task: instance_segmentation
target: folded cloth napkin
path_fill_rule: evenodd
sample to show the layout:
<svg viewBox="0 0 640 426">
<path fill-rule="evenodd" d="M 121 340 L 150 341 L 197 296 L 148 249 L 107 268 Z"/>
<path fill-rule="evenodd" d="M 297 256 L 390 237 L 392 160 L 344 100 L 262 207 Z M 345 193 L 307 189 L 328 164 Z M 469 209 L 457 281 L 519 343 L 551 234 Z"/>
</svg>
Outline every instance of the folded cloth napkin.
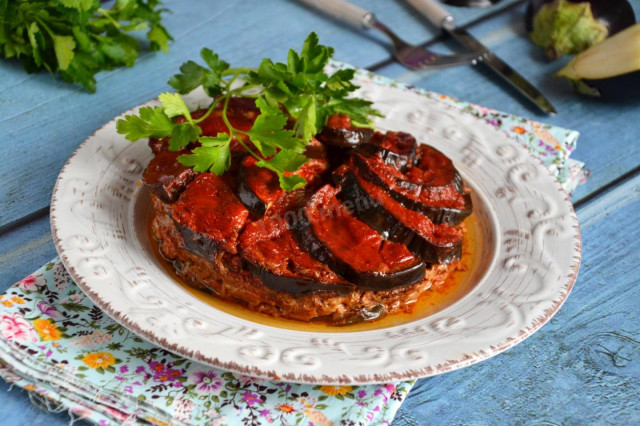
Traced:
<svg viewBox="0 0 640 426">
<path fill-rule="evenodd" d="M 46 407 L 56 411 L 68 410 L 74 417 L 104 425 L 145 423 L 162 424 L 249 424 L 253 425 L 280 424 L 327 425 L 338 424 L 390 424 L 397 410 L 413 385 L 413 381 L 363 386 L 320 386 L 267 381 L 223 371 L 182 358 L 146 342 L 110 319 L 79 290 L 57 258 L 11 287 L 0 299 L 0 375 L 8 382 L 25 389 Z M 569 193 L 585 178 L 584 164 L 568 159 L 579 137 L 577 132 L 535 122 L 463 102 L 420 89 L 409 88 L 457 106 L 485 120 L 511 136 L 524 145 L 547 166 Z M 361 71 L 361 77 L 376 79 L 387 85 L 391 80 Z"/>
</svg>

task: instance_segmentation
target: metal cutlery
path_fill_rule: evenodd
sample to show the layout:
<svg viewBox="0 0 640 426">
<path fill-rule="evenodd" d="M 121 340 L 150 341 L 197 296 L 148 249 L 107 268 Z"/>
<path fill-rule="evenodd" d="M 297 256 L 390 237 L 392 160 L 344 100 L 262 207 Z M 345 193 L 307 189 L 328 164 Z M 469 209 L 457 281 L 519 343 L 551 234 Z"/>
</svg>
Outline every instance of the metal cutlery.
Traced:
<svg viewBox="0 0 640 426">
<path fill-rule="evenodd" d="M 521 75 L 498 57 L 465 30 L 456 25 L 454 17 L 437 3 L 435 0 L 408 0 L 406 1 L 422 14 L 433 24 L 440 28 L 447 33 L 460 44 L 470 50 L 476 52 L 479 56 L 477 63 L 483 63 L 515 88 L 528 99 L 544 112 L 550 114 L 555 114 L 556 110 L 545 96 L 539 91 Z"/>
<path fill-rule="evenodd" d="M 392 41 L 394 57 L 402 64 L 412 69 L 441 68 L 465 64 L 469 64 L 478 59 L 478 53 L 474 52 L 451 55 L 442 55 L 419 46 L 410 45 L 404 41 L 385 25 L 377 19 L 373 13 L 343 0 L 298 0 L 301 2 L 357 28 L 375 29 L 385 34 Z"/>
</svg>

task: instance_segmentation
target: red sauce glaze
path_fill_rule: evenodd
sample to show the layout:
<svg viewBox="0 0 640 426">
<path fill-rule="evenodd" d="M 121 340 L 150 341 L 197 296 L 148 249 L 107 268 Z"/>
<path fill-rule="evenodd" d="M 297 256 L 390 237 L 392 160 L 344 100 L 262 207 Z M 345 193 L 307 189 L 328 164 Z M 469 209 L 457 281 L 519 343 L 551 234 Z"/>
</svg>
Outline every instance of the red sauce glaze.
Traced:
<svg viewBox="0 0 640 426">
<path fill-rule="evenodd" d="M 420 262 L 408 250 L 404 245 L 383 240 L 374 230 L 348 213 L 336 197 L 338 190 L 326 184 L 314 194 L 305 207 L 305 213 L 317 238 L 324 243 L 334 256 L 351 266 L 354 270 L 364 273 L 378 273 L 387 274 L 406 269 Z"/>
<path fill-rule="evenodd" d="M 257 159 L 248 155 L 243 161 L 243 173 L 246 186 L 262 201 L 269 207 L 274 202 L 283 196 L 285 192 L 280 186 L 277 174 L 265 168 L 256 166 Z"/>
<path fill-rule="evenodd" d="M 157 138 L 149 138 L 148 145 L 156 155 L 158 152 L 168 151 L 169 143 L 169 137 L 159 139 Z"/>
<path fill-rule="evenodd" d="M 419 160 L 416 166 L 407 171 L 405 175 L 409 181 L 413 182 L 420 183 L 426 186 L 444 186 L 452 183 L 455 175 L 455 169 L 451 160 L 439 151 L 432 147 L 427 145 L 420 145 L 419 150 Z"/>
<path fill-rule="evenodd" d="M 253 99 L 243 98 L 231 98 L 227 110 L 227 117 L 231 125 L 238 130 L 246 131 L 250 130 L 260 112 L 256 106 Z M 220 102 L 206 119 L 198 124 L 202 130 L 202 136 L 217 136 L 218 133 L 228 133 L 229 129 L 222 117 L 223 102 Z M 243 153 L 247 152 L 235 138 L 230 145 L 231 154 L 239 152 Z M 206 113 L 207 109 L 201 109 L 191 113 L 194 119 L 200 118 Z M 248 138 L 244 135 L 239 135 L 242 140 L 246 144 L 252 145 Z M 182 117 L 178 120 L 185 121 Z"/>
<path fill-rule="evenodd" d="M 388 193 L 378 186 L 370 182 L 355 175 L 358 183 L 366 193 L 403 224 L 428 240 L 438 245 L 456 244 L 463 237 L 463 232 L 461 227 L 455 227 L 445 223 L 436 225 L 426 216 L 418 212 L 406 208 L 398 202 Z"/>
<path fill-rule="evenodd" d="M 299 170 L 293 173 L 302 177 L 306 180 L 307 184 L 312 186 L 318 183 L 321 179 L 324 174 L 329 168 L 329 164 L 326 156 L 323 156 L 319 158 L 313 158 L 308 161 L 303 165 L 301 166 Z"/>
<path fill-rule="evenodd" d="M 143 182 L 159 197 L 165 202 L 172 203 L 177 200 L 180 194 L 195 177 L 196 173 L 189 167 L 185 166 L 178 162 L 177 158 L 185 152 L 179 151 L 175 152 L 163 151 L 156 154 L 150 162 L 144 172 L 142 178 Z"/>
<path fill-rule="evenodd" d="M 463 195 L 456 190 L 452 180 L 448 185 L 433 187 L 419 184 L 421 182 L 414 182 L 409 178 L 414 173 L 422 173 L 422 171 L 412 172 L 413 167 L 407 173 L 403 173 L 391 166 L 387 164 L 378 156 L 365 157 L 358 155 L 358 159 L 365 164 L 367 168 L 377 176 L 388 188 L 409 198 L 434 207 L 446 207 L 460 209 L 465 209 L 465 201 Z M 417 184 L 410 189 L 401 186 L 402 181 L 406 181 Z M 358 168 L 354 166 L 354 170 Z"/>
<path fill-rule="evenodd" d="M 414 153 L 416 148 L 416 139 L 410 134 L 402 132 L 394 132 L 390 131 L 385 133 L 376 132 L 371 139 L 370 142 L 380 147 L 398 154 L 408 156 L 415 157 Z"/>
<path fill-rule="evenodd" d="M 221 178 L 212 173 L 201 173 L 191 182 L 174 205 L 172 211 L 173 219 L 180 225 L 189 229 L 193 232 L 204 236 L 215 242 L 223 249 L 232 253 L 237 253 L 236 246 L 238 235 L 243 228 L 249 217 L 249 212 L 232 191 Z"/>
</svg>

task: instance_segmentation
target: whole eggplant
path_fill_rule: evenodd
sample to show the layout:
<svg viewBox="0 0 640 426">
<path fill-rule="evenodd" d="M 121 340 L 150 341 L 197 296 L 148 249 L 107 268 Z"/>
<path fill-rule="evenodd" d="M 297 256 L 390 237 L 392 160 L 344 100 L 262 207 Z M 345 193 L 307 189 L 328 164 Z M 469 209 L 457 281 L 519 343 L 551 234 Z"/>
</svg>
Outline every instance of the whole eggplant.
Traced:
<svg viewBox="0 0 640 426">
<path fill-rule="evenodd" d="M 627 0 L 531 0 L 528 5 L 525 17 L 526 28 L 530 38 L 534 43 L 543 47 L 547 58 L 555 59 L 567 54 L 576 54 L 581 52 L 635 23 L 635 15 L 632 7 Z"/>
<path fill-rule="evenodd" d="M 559 71 L 558 75 L 569 78 L 579 92 L 609 100 L 640 101 L 640 22 L 620 32 L 574 57 L 566 66 Z"/>
</svg>

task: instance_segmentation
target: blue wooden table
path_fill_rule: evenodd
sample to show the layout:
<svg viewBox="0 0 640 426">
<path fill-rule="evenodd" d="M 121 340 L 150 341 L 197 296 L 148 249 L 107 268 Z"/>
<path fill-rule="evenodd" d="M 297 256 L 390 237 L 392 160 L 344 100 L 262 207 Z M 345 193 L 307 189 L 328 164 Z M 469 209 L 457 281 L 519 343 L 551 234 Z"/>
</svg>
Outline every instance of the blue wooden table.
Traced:
<svg viewBox="0 0 640 426">
<path fill-rule="evenodd" d="M 208 46 L 234 65 L 257 65 L 264 56 L 284 61 L 288 47 L 298 47 L 310 30 L 316 31 L 322 43 L 336 47 L 335 58 L 427 89 L 500 110 L 579 131 L 581 135 L 573 157 L 586 163 L 592 177 L 575 191 L 572 198 L 582 230 L 583 255 L 580 273 L 571 296 L 555 317 L 529 339 L 498 356 L 468 368 L 418 381 L 397 415 L 393 425 L 452 424 L 640 424 L 640 416 L 640 152 L 640 100 L 624 104 L 599 102 L 575 94 L 568 82 L 553 75 L 566 61 L 547 62 L 526 37 L 523 19 L 525 4 L 522 0 L 503 0 L 489 9 L 450 8 L 460 23 L 544 92 L 560 113 L 553 117 L 541 115 L 490 74 L 470 66 L 434 71 L 412 72 L 392 62 L 385 39 L 375 34 L 350 29 L 289 0 L 249 1 L 165 1 L 172 13 L 165 16 L 165 24 L 175 39 L 168 54 L 146 53 L 132 69 L 120 69 L 98 75 L 98 92 L 93 95 L 45 74 L 26 74 L 17 62 L 0 61 L 0 291 L 5 289 L 57 255 L 51 237 L 48 211 L 52 187 L 63 164 L 80 143 L 111 118 L 170 89 L 166 82 L 184 61 L 197 58 L 201 47 Z M 361 0 L 353 2 L 366 6 L 410 43 L 431 43 L 434 49 L 444 51 L 454 46 L 401 1 Z M 7 392 L 8 385 L 0 384 L 0 423 L 4 425 L 67 424 L 67 414 L 48 414 L 33 406 L 24 391 Z M 640 18 L 640 0 L 632 1 L 636 14 Z"/>
</svg>

